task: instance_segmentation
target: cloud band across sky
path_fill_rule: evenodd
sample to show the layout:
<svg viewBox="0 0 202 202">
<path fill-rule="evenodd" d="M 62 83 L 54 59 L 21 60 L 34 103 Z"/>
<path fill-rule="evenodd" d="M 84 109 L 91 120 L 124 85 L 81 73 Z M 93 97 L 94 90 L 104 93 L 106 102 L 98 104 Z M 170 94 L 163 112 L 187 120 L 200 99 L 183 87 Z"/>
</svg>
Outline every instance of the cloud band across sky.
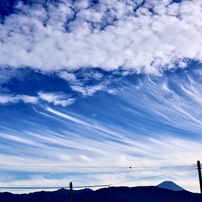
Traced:
<svg viewBox="0 0 202 202">
<path fill-rule="evenodd" d="M 201 34 L 202 30 L 201 20 L 202 16 L 202 3 L 198 0 L 177 2 L 178 3 L 167 0 L 161 1 L 125 1 L 109 1 L 105 0 L 95 3 L 85 0 L 83 1 L 61 1 L 55 4 L 50 3 L 45 6 L 39 3 L 38 4 L 26 5 L 19 1 L 15 6 L 15 12 L 7 16 L 0 25 L 0 67 L 30 67 L 46 71 L 59 71 L 63 69 L 73 70 L 86 67 L 94 68 L 98 67 L 108 70 L 113 70 L 121 68 L 126 69 L 131 69 L 135 72 L 140 72 L 152 74 L 157 74 L 165 69 L 175 68 L 176 64 L 180 67 L 185 67 L 188 59 L 193 60 L 202 61 L 202 50 L 201 46 L 202 40 Z"/>
</svg>

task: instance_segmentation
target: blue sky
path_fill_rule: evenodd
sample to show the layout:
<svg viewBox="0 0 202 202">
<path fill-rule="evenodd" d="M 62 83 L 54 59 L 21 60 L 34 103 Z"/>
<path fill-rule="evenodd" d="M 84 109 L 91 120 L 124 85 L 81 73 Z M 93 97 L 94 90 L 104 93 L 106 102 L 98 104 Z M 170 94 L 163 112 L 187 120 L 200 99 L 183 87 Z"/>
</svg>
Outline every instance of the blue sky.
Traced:
<svg viewBox="0 0 202 202">
<path fill-rule="evenodd" d="M 202 142 L 202 51 L 201 46 L 202 42 L 201 31 L 202 4 L 199 0 L 187 1 L 174 1 L 168 0 L 158 1 L 142 0 L 136 1 L 122 0 L 110 1 L 106 0 L 96 1 L 83 0 L 73 1 L 64 0 L 52 1 L 17 1 L 13 4 L 1 2 L 0 17 L 0 104 L 0 186 L 49 186 L 66 187 L 71 180 L 75 186 L 109 184 L 113 186 L 122 186 L 156 185 L 165 180 L 172 180 L 190 191 L 199 192 L 196 163 L 202 156 L 201 146 Z"/>
</svg>

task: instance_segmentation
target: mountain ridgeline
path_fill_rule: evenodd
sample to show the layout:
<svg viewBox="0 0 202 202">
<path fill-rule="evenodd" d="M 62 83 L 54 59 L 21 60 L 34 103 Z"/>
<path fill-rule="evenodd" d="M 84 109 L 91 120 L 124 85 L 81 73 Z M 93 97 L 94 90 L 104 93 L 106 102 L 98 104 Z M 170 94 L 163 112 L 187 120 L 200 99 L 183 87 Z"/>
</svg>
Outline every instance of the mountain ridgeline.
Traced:
<svg viewBox="0 0 202 202">
<path fill-rule="evenodd" d="M 185 190 L 178 191 L 174 191 L 166 188 L 161 188 L 157 186 L 148 186 L 146 187 L 131 187 L 133 188 L 125 187 L 114 187 L 104 188 L 94 191 L 90 189 L 77 190 L 73 190 L 72 195 L 72 202 L 202 202 L 200 194 L 196 193 L 189 192 Z M 60 190 L 48 192 L 44 191 L 31 193 L 27 194 L 14 194 L 6 192 L 0 194 L 0 201 L 3 202 L 70 202 L 70 191 L 65 189 L 58 189 Z"/>
</svg>

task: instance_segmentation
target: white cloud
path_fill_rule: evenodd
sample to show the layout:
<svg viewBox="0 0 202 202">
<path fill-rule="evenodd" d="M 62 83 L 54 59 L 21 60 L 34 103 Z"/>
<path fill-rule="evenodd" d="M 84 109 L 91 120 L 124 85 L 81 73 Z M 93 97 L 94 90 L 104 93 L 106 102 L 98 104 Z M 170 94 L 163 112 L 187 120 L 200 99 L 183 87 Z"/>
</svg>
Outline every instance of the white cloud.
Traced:
<svg viewBox="0 0 202 202">
<path fill-rule="evenodd" d="M 35 104 L 38 102 L 38 98 L 33 96 L 22 95 L 18 97 L 20 98 L 19 99 L 26 103 L 30 103 Z"/>
<path fill-rule="evenodd" d="M 71 90 L 82 94 L 84 96 L 91 96 L 98 91 L 106 91 L 110 93 L 114 92 L 114 90 L 108 89 L 108 84 L 111 82 L 105 82 L 105 78 L 103 82 L 102 80 L 104 77 L 105 76 L 101 73 L 96 71 L 88 71 L 77 73 L 79 74 L 74 73 L 70 73 L 66 71 L 62 71 L 58 73 L 58 76 L 68 82 L 70 82 L 69 83 Z M 92 80 L 99 81 L 100 81 L 99 84 L 89 85 L 87 83 Z M 81 78 L 77 78 L 80 74 Z M 77 77 L 75 76 L 76 74 L 77 76 Z"/>
<path fill-rule="evenodd" d="M 66 72 L 67 71 L 63 71 L 59 73 L 59 77 L 67 81 L 71 82 L 76 81 L 76 76 L 74 74 Z"/>
<path fill-rule="evenodd" d="M 0 95 L 0 104 L 14 103 L 21 102 L 35 104 L 39 101 L 38 100 L 37 98 L 33 96 L 21 95 L 13 96 L 15 95 Z"/>
<path fill-rule="evenodd" d="M 105 86 L 100 84 L 101 85 L 89 86 L 85 87 L 83 86 L 73 85 L 71 86 L 72 90 L 80 93 L 85 96 L 91 96 L 98 91 L 105 90 L 106 90 L 106 87 Z"/>
<path fill-rule="evenodd" d="M 55 105 L 60 105 L 64 107 L 65 107 L 74 103 L 75 101 L 75 99 L 74 98 L 70 98 L 68 95 L 60 93 L 50 93 L 40 92 L 39 91 L 38 96 L 18 95 L 0 95 L 0 104 L 17 103 L 21 102 L 33 104 L 37 104 L 41 100 L 45 101 L 49 103 L 53 103 Z"/>
<path fill-rule="evenodd" d="M 176 63 L 182 61 L 184 58 L 197 60 L 201 62 L 202 50 L 201 45 L 202 41 L 201 32 L 202 32 L 201 23 L 202 13 L 200 1 L 183 1 L 180 3 L 172 3 L 169 1 L 163 1 L 157 4 L 152 1 L 148 1 L 134 13 L 133 9 L 137 6 L 135 2 L 126 1 L 104 1 L 96 5 L 90 7 L 88 1 L 76 1 L 75 5 L 63 2 L 57 5 L 59 6 L 49 5 L 47 10 L 39 6 L 35 8 L 31 8 L 21 5 L 19 9 L 24 10 L 23 13 L 14 14 L 7 17 L 4 23 L 0 25 L 0 34 L 1 38 L 0 47 L 0 66 L 7 66 L 18 67 L 27 66 L 47 71 L 58 71 L 66 69 L 69 70 L 88 67 L 93 68 L 100 67 L 106 70 L 114 70 L 121 67 L 125 69 L 131 69 L 136 72 L 142 72 L 152 74 L 157 74 L 167 68 L 173 68 Z M 71 75 L 65 75 L 60 75 L 69 79 L 74 79 Z M 72 7 L 76 9 L 76 16 L 73 20 L 74 12 Z M 156 14 L 150 13 L 149 8 L 152 8 Z"/>
<path fill-rule="evenodd" d="M 10 70 L 6 69 L 2 68 L 4 69 L 0 69 L 0 84 L 2 84 L 6 83 L 13 77 L 17 76 L 17 71 L 16 73 L 15 69 L 8 69 Z"/>
<path fill-rule="evenodd" d="M 60 105 L 64 107 L 68 105 L 72 104 L 76 101 L 75 100 L 74 98 L 70 98 L 68 95 L 60 93 L 51 93 L 43 92 L 39 92 L 38 94 L 40 99 L 48 102 L 49 103 L 53 103 L 55 105 Z"/>
<path fill-rule="evenodd" d="M 16 98 L 14 97 L 6 96 L 2 96 L 1 94 L 0 99 L 0 103 L 3 104 L 11 102 L 17 102 Z"/>
</svg>

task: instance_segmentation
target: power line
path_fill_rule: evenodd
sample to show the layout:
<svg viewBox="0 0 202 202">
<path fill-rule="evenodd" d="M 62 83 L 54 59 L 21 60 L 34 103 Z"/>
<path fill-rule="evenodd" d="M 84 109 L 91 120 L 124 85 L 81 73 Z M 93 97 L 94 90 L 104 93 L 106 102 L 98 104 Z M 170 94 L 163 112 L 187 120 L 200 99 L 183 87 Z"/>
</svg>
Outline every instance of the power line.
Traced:
<svg viewBox="0 0 202 202">
<path fill-rule="evenodd" d="M 110 187 L 110 184 L 106 185 L 96 185 L 82 186 L 74 186 L 74 188 L 92 188 L 105 187 Z"/>
<path fill-rule="evenodd" d="M 41 186 L 37 187 L 39 186 L 27 187 L 29 186 L 24 187 L 20 186 L 21 187 L 13 186 L 1 186 L 0 189 L 36 189 L 34 190 L 39 189 L 39 190 L 48 189 L 56 189 L 65 188 L 69 188 L 70 187 L 65 187 L 55 186 L 51 187 L 45 186 L 43 186 L 39 187 Z"/>
<path fill-rule="evenodd" d="M 196 168 L 193 168 L 191 169 L 178 171 L 174 172 L 166 173 L 158 175 L 151 176 L 140 178 L 139 178 L 132 180 L 122 182 L 110 184 L 110 186 L 121 184 L 126 184 L 124 183 L 132 182 L 140 180 L 152 178 L 164 176 L 178 173 L 183 172 L 187 172 L 192 170 L 196 170 Z"/>
<path fill-rule="evenodd" d="M 124 184 L 130 182 L 151 178 L 174 174 L 182 172 L 185 172 L 197 169 L 195 165 L 184 166 L 180 165 L 175 166 L 155 167 L 143 167 L 123 166 L 107 166 L 103 167 L 99 166 L 78 166 L 58 165 L 54 165 L 50 166 L 46 165 L 28 165 L 22 166 L 24 165 L 19 165 L 3 164 L 5 165 L 0 165 L 2 167 L 6 167 L 10 166 L 15 167 L 19 166 L 35 168 L 36 167 L 57 167 L 76 168 L 85 168 L 104 169 L 102 168 L 112 169 L 117 168 L 122 169 L 126 169 L 130 170 L 134 169 L 137 171 L 137 169 L 143 169 L 138 171 L 142 171 L 146 169 L 155 170 L 155 171 L 159 169 L 169 169 L 174 168 L 176 169 L 180 167 L 189 168 L 189 169 L 174 171 L 176 172 L 171 172 L 158 175 L 144 177 L 127 181 L 115 183 L 98 185 L 88 185 L 78 186 L 74 186 L 74 188 L 93 188 L 104 187 L 108 187 L 120 184 Z M 49 189 L 59 189 L 63 188 L 67 189 L 71 187 L 67 186 L 23 186 L 0 186 L 0 189 L 26 189 L 33 190 L 40 189 L 38 190 Z"/>
<path fill-rule="evenodd" d="M 127 168 L 145 168 L 143 167 L 139 167 L 123 166 L 104 166 L 106 167 L 100 166 L 76 166 L 60 165 L 17 165 L 7 164 L 3 164 L 5 165 L 0 165 L 0 167 L 26 167 L 30 168 L 40 167 L 44 168 L 43 167 L 45 168 L 48 167 L 60 167 L 71 168 L 75 168 L 73 169 L 78 168 L 107 168 L 105 169 L 112 168 L 120 168 L 118 169 Z"/>
<path fill-rule="evenodd" d="M 46 189 L 63 189 L 61 188 L 67 189 L 71 187 L 68 186 L 49 186 L 51 187 L 45 186 L 24 186 L 26 187 L 20 186 L 21 187 L 13 186 L 0 186 L 0 189 L 41 189 L 39 190 Z M 111 185 L 106 185 L 107 184 L 103 185 L 88 185 L 78 186 L 74 186 L 74 188 L 93 188 L 104 187 L 108 187 Z"/>
<path fill-rule="evenodd" d="M 196 170 L 196 168 L 191 168 L 193 169 L 188 169 L 179 171 L 166 173 L 158 175 L 150 176 L 139 178 L 133 180 L 121 182 L 108 184 L 96 185 L 86 185 L 78 186 L 74 186 L 74 188 L 93 188 L 104 187 L 108 187 L 120 184 L 124 184 L 130 182 L 138 181 L 140 180 L 152 178 L 168 175 L 184 172 L 193 171 L 191 170 Z M 24 187 L 20 186 L 22 187 L 12 186 L 0 186 L 0 189 L 34 189 L 36 190 L 40 189 L 38 190 L 49 189 L 59 189 L 63 188 L 67 189 L 71 187 L 68 186 L 49 186 L 51 187 L 45 186 L 28 186 Z"/>
<path fill-rule="evenodd" d="M 79 166 L 59 165 L 34 165 L 12 164 L 1 164 L 0 167 L 19 167 L 36 168 L 44 168 L 57 167 L 71 168 L 75 169 L 84 168 L 89 169 L 93 168 L 98 169 L 98 168 L 103 169 L 121 169 L 153 169 L 166 169 L 171 168 L 188 167 L 192 167 L 196 165 L 191 165 L 183 166 L 185 165 L 168 166 L 159 167 L 143 166 Z"/>
</svg>

